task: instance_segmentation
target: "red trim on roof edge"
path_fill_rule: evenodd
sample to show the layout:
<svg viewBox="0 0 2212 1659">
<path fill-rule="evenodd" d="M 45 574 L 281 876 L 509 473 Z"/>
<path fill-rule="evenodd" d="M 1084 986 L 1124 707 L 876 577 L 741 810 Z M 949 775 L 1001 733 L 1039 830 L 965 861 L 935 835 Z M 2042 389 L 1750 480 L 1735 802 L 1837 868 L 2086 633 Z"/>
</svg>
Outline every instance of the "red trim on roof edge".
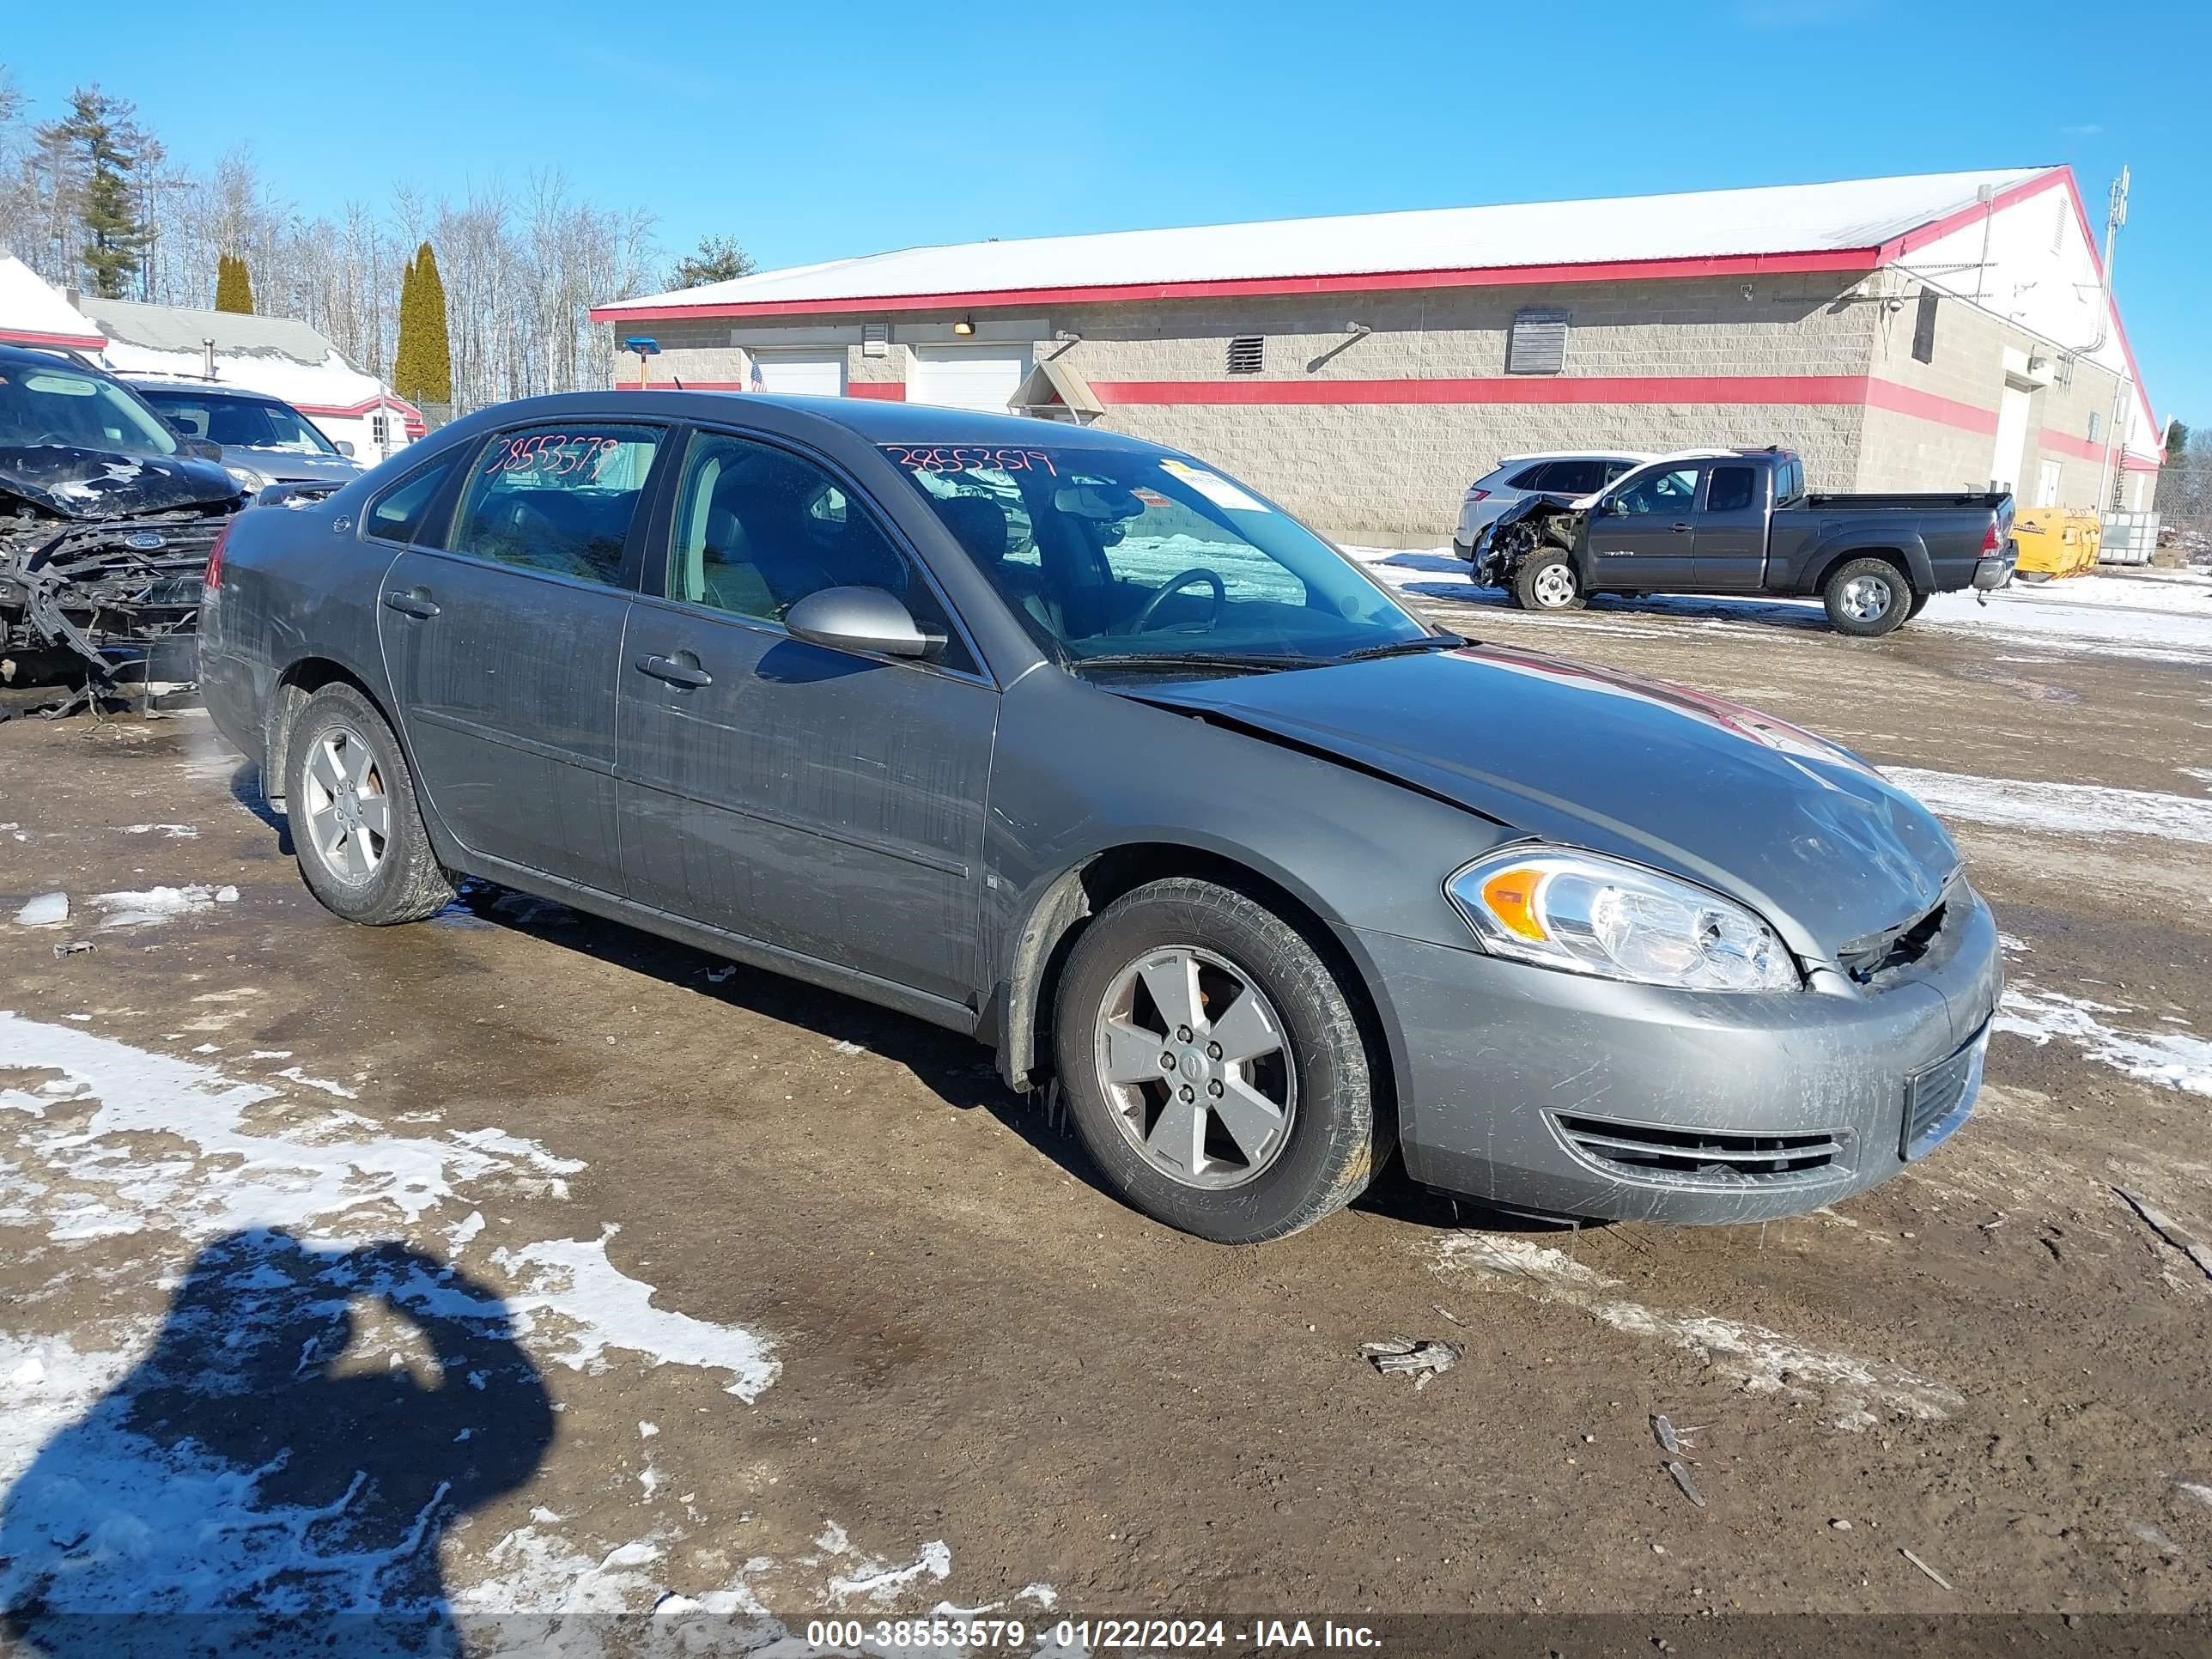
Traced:
<svg viewBox="0 0 2212 1659">
<path fill-rule="evenodd" d="M 97 336 L 79 336 L 29 331 L 0 330 L 0 343 L 23 345 L 87 350 L 97 353 L 106 350 L 108 343 L 104 337 Z"/>
<path fill-rule="evenodd" d="M 592 309 L 591 320 L 605 323 L 916 311 L 1021 305 L 1109 303 L 1181 299 L 1388 291 L 1416 288 L 1512 286 L 1548 283 L 1651 279 L 1658 280 L 1875 269 L 1878 249 L 1864 248 L 1786 253 L 1255 278 L 1212 279 L 1150 283 L 1042 288 L 800 301 L 769 301 L 692 306 L 603 307 Z"/>
</svg>

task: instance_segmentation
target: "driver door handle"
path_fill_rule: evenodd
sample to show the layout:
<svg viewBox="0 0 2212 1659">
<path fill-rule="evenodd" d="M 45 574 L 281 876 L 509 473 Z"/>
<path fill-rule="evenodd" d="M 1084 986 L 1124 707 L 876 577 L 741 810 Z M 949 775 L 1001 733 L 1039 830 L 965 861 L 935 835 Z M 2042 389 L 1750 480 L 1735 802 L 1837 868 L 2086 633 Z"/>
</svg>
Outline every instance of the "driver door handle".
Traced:
<svg viewBox="0 0 2212 1659">
<path fill-rule="evenodd" d="M 1687 522 L 1676 522 L 1671 527 L 1674 533 L 1686 534 L 1692 532 L 1692 526 Z"/>
<path fill-rule="evenodd" d="M 441 613 L 441 607 L 422 589 L 388 591 L 384 597 L 384 602 L 388 607 L 408 616 L 423 619 L 434 617 Z"/>
<path fill-rule="evenodd" d="M 642 672 L 672 684 L 689 688 L 700 688 L 713 684 L 711 674 L 697 665 L 696 661 L 658 655 L 648 655 L 639 661 L 637 666 Z"/>
</svg>

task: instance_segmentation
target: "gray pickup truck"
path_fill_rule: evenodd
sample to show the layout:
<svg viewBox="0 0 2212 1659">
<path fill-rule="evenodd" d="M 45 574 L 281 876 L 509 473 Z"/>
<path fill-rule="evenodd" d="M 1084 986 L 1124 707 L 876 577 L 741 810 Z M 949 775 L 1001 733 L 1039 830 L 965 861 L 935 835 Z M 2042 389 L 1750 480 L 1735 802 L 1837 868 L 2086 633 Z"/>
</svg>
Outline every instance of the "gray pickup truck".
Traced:
<svg viewBox="0 0 2212 1659">
<path fill-rule="evenodd" d="M 2011 537 L 2014 501 L 2007 492 L 1875 495 L 1808 493 L 1801 459 L 1788 450 L 1695 451 L 1660 458 L 1628 472 L 1592 496 L 1533 495 L 1506 511 L 1462 556 L 1470 560 L 1477 583 L 1504 587 L 1520 607 L 1547 611 L 1579 608 L 1592 593 L 1671 593 L 1820 598 L 1837 629 L 1863 638 L 1887 634 L 1918 613 L 1935 592 L 2000 587 L 2010 578 L 2017 554 Z"/>
</svg>

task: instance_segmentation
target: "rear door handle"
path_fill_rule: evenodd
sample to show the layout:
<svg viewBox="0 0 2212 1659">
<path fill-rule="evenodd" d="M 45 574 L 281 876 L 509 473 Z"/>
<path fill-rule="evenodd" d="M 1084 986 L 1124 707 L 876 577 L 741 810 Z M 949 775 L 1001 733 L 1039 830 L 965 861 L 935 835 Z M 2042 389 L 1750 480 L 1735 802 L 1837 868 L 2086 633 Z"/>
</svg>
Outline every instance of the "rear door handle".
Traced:
<svg viewBox="0 0 2212 1659">
<path fill-rule="evenodd" d="M 1692 526 L 1688 522 L 1677 522 L 1671 526 L 1673 532 L 1686 534 L 1692 532 Z"/>
<path fill-rule="evenodd" d="M 711 674 L 697 665 L 696 661 L 658 655 L 648 655 L 640 660 L 637 665 L 644 673 L 674 685 L 698 689 L 713 684 Z"/>
<path fill-rule="evenodd" d="M 441 614 L 441 607 L 421 588 L 410 590 L 392 590 L 384 596 L 386 606 L 411 617 L 425 619 L 434 617 Z"/>
</svg>

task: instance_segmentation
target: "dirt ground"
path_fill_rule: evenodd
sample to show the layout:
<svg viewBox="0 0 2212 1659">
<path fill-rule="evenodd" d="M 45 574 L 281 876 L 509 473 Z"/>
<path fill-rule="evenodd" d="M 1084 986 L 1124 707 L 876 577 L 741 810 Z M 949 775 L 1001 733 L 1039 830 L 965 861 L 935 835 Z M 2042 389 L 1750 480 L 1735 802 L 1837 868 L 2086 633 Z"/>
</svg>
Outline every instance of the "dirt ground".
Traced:
<svg viewBox="0 0 2212 1659">
<path fill-rule="evenodd" d="M 2212 697 L 2203 662 L 2085 652 L 2008 653 L 1960 628 L 1850 642 L 1771 605 L 1720 623 L 1621 603 L 1557 619 L 1453 604 L 1443 575 L 1416 590 L 1462 631 L 1644 672 L 1765 707 L 1892 765 L 1964 778 L 2093 786 L 2000 823 L 1951 816 L 1975 881 L 1998 912 L 2016 996 L 1975 1118 L 1929 1163 L 1832 1212 L 1754 1229 L 1492 1231 L 1393 1173 L 1353 1210 L 1287 1242 L 1229 1250 L 1168 1233 L 1097 1188 L 1078 1147 L 998 1084 L 981 1049 L 918 1024 L 518 896 L 483 890 L 430 924 L 373 932 L 337 921 L 306 893 L 249 767 L 224 751 L 204 718 L 0 725 L 0 1478 L 11 1484 L 0 1566 L 35 1650 L 77 1651 L 24 1606 L 122 1607 L 157 1583 L 215 1607 L 279 1584 L 307 1609 L 331 1580 L 562 1626 L 592 1612 L 807 1619 L 994 1606 L 1039 1628 L 1062 1616 L 1408 1613 L 2185 1612 L 2212 1594 L 2212 1278 L 2115 1194 L 2137 1192 L 2178 1237 L 2212 1243 Z M 1463 1342 L 1465 1359 L 1419 1389 L 1361 1363 L 1359 1344 L 1394 1334 Z M 58 928 L 8 925 L 25 900 L 58 889 L 73 902 Z M 1697 1505 L 1665 1471 L 1652 1415 L 1674 1425 Z"/>
</svg>

